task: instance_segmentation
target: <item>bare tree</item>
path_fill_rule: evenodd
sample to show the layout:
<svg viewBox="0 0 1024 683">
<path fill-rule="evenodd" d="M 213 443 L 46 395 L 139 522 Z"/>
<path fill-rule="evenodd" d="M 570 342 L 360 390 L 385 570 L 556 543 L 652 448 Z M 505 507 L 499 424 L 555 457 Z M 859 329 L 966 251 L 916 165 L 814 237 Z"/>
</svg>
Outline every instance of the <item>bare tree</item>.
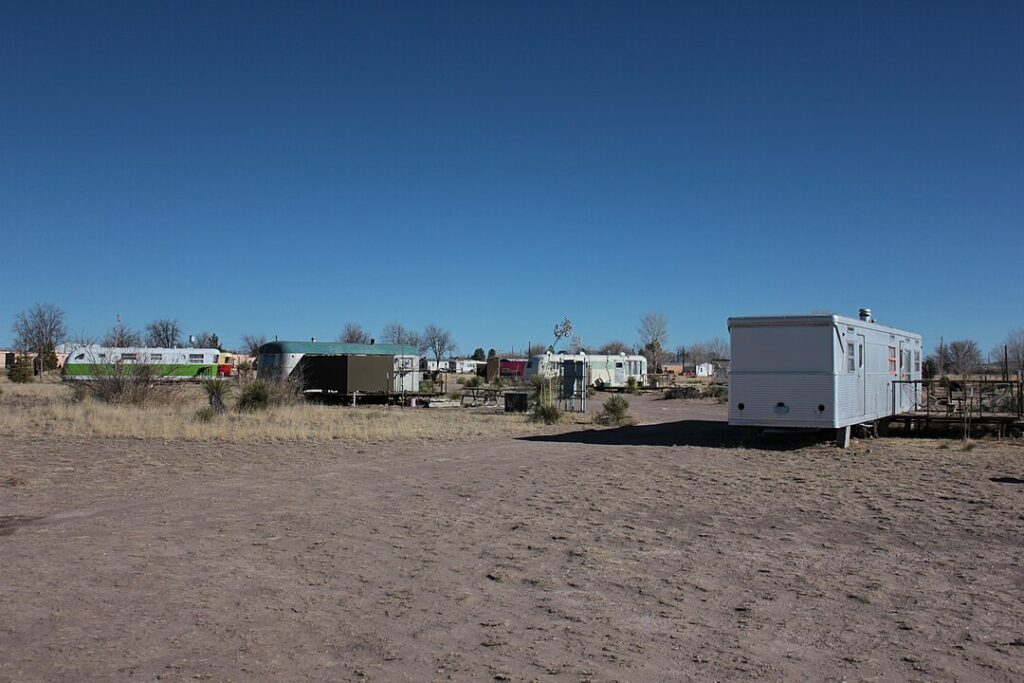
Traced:
<svg viewBox="0 0 1024 683">
<path fill-rule="evenodd" d="M 419 346 L 419 337 L 418 333 L 405 327 L 399 322 L 393 322 L 386 325 L 382 331 L 382 341 L 389 343 Z"/>
<path fill-rule="evenodd" d="M 456 350 L 456 346 L 449 332 L 438 326 L 433 324 L 428 324 L 420 337 L 423 350 L 430 350 L 433 354 L 439 366 L 443 356 L 453 354 Z"/>
<path fill-rule="evenodd" d="M 600 354 L 609 355 L 617 355 L 621 353 L 627 352 L 631 349 L 626 343 L 620 340 L 612 340 L 601 346 L 598 350 Z"/>
<path fill-rule="evenodd" d="M 705 350 L 708 355 L 708 360 L 722 359 L 726 359 L 730 357 L 730 350 L 728 342 L 721 337 L 715 337 L 704 342 Z"/>
<path fill-rule="evenodd" d="M 703 342 L 695 341 L 689 346 L 689 360 L 695 365 L 705 362 L 709 359 L 709 355 L 705 347 Z"/>
<path fill-rule="evenodd" d="M 569 348 L 570 354 L 577 354 L 581 353 L 584 349 L 581 339 L 578 335 L 573 335 L 570 342 Z"/>
<path fill-rule="evenodd" d="M 1014 329 L 1009 332 L 1003 342 L 992 350 L 992 356 L 1001 366 L 1004 359 L 1004 349 L 1010 372 L 1018 372 L 1024 370 L 1024 329 Z"/>
<path fill-rule="evenodd" d="M 266 335 L 260 334 L 254 334 L 246 333 L 241 336 L 243 350 L 248 355 L 254 357 L 258 355 L 259 348 L 268 342 Z"/>
<path fill-rule="evenodd" d="M 103 339 L 103 345 L 110 347 L 132 348 L 142 346 L 141 335 L 121 320 L 120 316 L 118 316 L 117 322 L 105 335 Z"/>
<path fill-rule="evenodd" d="M 41 369 L 48 370 L 56 368 L 55 348 L 66 340 L 67 334 L 64 318 L 65 312 L 60 308 L 51 304 L 36 304 L 31 308 L 16 315 L 12 329 L 16 349 L 22 352 L 36 352 L 39 356 Z"/>
<path fill-rule="evenodd" d="M 659 371 L 668 337 L 667 332 L 667 321 L 664 315 L 660 313 L 650 312 L 643 316 L 637 330 L 646 355 L 655 372 Z"/>
<path fill-rule="evenodd" d="M 549 347 L 545 347 L 543 344 L 531 343 L 527 345 L 526 354 L 527 358 L 537 355 L 542 355 L 546 353 Z M 506 354 L 503 352 L 502 357 L 510 357 L 516 355 L 510 352 Z"/>
<path fill-rule="evenodd" d="M 972 374 L 978 370 L 982 361 L 982 356 L 978 344 L 972 340 L 958 340 L 950 342 L 946 347 L 945 352 L 946 371 L 950 373 L 965 376 Z"/>
<path fill-rule="evenodd" d="M 345 343 L 353 343 L 368 344 L 370 341 L 370 334 L 364 330 L 360 324 L 350 322 L 345 324 L 342 333 L 338 336 L 338 341 Z"/>
<path fill-rule="evenodd" d="M 211 333 L 206 331 L 202 331 L 195 335 L 196 343 L 196 348 L 215 348 L 220 350 L 221 346 L 219 338 L 215 333 Z"/>
<path fill-rule="evenodd" d="M 150 347 L 174 348 L 182 346 L 182 332 L 180 324 L 176 319 L 158 319 L 146 325 L 146 345 Z"/>
<path fill-rule="evenodd" d="M 68 337 L 67 341 L 71 347 L 83 347 L 92 346 L 97 344 L 97 338 L 83 331 L 77 333 Z"/>
</svg>

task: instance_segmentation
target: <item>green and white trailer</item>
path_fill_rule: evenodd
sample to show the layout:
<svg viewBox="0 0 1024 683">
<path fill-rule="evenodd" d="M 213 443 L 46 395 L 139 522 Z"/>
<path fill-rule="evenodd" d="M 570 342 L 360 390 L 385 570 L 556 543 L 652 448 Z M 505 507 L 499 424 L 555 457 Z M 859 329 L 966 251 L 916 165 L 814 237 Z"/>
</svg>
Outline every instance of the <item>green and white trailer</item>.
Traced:
<svg viewBox="0 0 1024 683">
<path fill-rule="evenodd" d="M 217 378 L 218 374 L 218 358 L 220 351 L 214 348 L 153 348 L 104 347 L 96 345 L 77 347 L 69 354 L 63 369 L 63 377 L 67 380 L 92 380 L 105 378 L 128 372 L 145 371 L 153 381 L 185 381 Z"/>
</svg>

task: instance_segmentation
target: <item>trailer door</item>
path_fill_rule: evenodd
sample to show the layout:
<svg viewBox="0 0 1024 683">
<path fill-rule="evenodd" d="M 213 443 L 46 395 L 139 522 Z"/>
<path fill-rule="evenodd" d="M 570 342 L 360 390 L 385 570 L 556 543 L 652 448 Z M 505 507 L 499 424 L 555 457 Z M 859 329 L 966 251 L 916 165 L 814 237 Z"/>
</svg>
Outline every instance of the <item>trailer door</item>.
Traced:
<svg viewBox="0 0 1024 683">
<path fill-rule="evenodd" d="M 613 386 L 625 386 L 625 370 L 623 361 L 619 360 L 615 362 L 614 381 Z"/>
<path fill-rule="evenodd" d="M 864 334 L 858 334 L 856 337 L 856 364 L 855 368 L 857 387 L 857 414 L 862 417 L 865 414 L 866 396 L 866 383 L 865 360 L 866 343 Z"/>
</svg>

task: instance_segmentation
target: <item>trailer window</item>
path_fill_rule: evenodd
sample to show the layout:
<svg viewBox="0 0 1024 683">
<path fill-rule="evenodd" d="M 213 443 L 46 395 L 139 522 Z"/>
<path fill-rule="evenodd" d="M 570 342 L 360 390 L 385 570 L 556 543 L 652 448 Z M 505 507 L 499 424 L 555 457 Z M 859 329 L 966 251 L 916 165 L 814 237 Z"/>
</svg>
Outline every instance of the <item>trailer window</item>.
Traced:
<svg viewBox="0 0 1024 683">
<path fill-rule="evenodd" d="M 858 343 L 858 348 L 857 346 L 858 354 L 858 367 L 863 369 L 864 363 L 864 346 L 862 343 Z"/>
<path fill-rule="evenodd" d="M 889 372 L 895 374 L 897 371 L 897 349 L 893 346 L 888 346 L 888 353 L 889 351 L 888 358 Z"/>
<path fill-rule="evenodd" d="M 153 361 L 162 361 L 162 354 L 156 353 L 150 355 L 150 360 Z"/>
<path fill-rule="evenodd" d="M 847 372 L 853 372 L 856 370 L 855 359 L 855 347 L 853 342 L 847 342 Z"/>
<path fill-rule="evenodd" d="M 204 359 L 203 354 L 189 354 L 189 363 L 203 363 Z"/>
<path fill-rule="evenodd" d="M 914 372 L 920 373 L 921 369 L 920 351 L 915 350 L 913 353 L 914 359 Z"/>
</svg>

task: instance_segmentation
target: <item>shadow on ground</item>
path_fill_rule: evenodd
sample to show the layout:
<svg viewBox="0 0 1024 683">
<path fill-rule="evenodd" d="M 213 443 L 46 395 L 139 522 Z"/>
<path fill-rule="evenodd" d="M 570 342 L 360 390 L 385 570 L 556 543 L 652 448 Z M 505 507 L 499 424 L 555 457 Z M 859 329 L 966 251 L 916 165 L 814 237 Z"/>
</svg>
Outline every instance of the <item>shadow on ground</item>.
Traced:
<svg viewBox="0 0 1024 683">
<path fill-rule="evenodd" d="M 766 450 L 792 450 L 829 442 L 833 435 L 825 431 L 750 434 L 739 428 L 729 426 L 725 421 L 701 420 L 682 420 L 655 424 L 569 432 L 561 434 L 520 437 L 525 441 L 532 441 L 597 445 L 634 446 L 691 446 L 715 448 L 750 448 Z"/>
</svg>

